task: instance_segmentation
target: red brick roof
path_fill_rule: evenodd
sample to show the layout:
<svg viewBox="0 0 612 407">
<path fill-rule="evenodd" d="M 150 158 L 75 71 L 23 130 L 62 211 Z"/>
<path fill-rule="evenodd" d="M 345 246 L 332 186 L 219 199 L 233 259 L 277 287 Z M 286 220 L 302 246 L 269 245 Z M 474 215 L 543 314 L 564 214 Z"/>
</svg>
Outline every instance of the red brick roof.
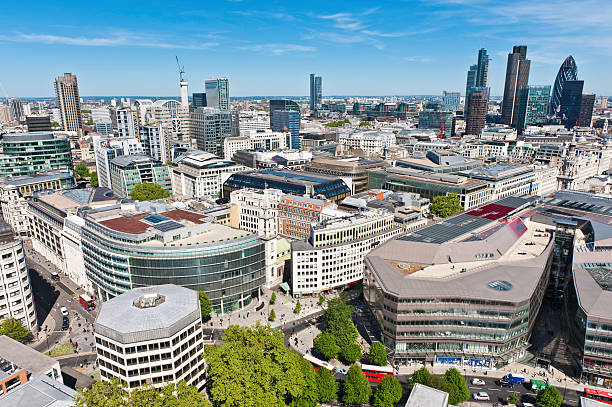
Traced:
<svg viewBox="0 0 612 407">
<path fill-rule="evenodd" d="M 119 217 L 111 219 L 100 221 L 99 223 L 106 227 L 116 231 L 121 232 L 132 234 L 139 234 L 144 232 L 151 226 L 139 220 L 145 216 L 127 217 L 123 216 L 119 216 Z"/>
<path fill-rule="evenodd" d="M 176 221 L 185 220 L 191 221 L 196 224 L 201 224 L 206 222 L 201 219 L 206 216 L 204 215 L 180 209 L 176 209 L 162 213 L 159 215 L 167 217 Z"/>
</svg>

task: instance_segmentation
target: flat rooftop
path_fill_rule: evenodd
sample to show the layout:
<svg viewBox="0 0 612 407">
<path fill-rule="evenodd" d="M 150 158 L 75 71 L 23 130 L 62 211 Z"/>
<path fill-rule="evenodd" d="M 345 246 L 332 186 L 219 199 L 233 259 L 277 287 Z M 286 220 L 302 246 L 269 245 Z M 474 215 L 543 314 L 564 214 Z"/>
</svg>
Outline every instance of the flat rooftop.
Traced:
<svg viewBox="0 0 612 407">
<path fill-rule="evenodd" d="M 333 182 L 340 179 L 338 177 L 307 173 L 299 171 L 279 170 L 268 169 L 268 170 L 251 171 L 247 172 L 239 173 L 239 175 L 244 176 L 253 177 L 282 182 L 291 182 L 309 186 Z"/>
<path fill-rule="evenodd" d="M 45 375 L 38 375 L 27 382 L 18 386 L 6 394 L 0 397 L 0 407 L 69 407 L 74 405 L 74 398 L 77 392 L 65 385 Z"/>
<path fill-rule="evenodd" d="M 72 178 L 69 172 L 61 171 L 56 172 L 50 172 L 38 175 L 34 175 L 32 176 L 28 175 L 18 176 L 0 177 L 0 184 L 4 184 L 18 186 L 16 187 L 51 181 L 63 179 L 67 179 Z"/>
<path fill-rule="evenodd" d="M 73 189 L 48 193 L 43 192 L 35 194 L 36 199 L 62 211 L 68 211 L 83 206 L 94 206 L 98 205 L 119 203 L 122 198 L 117 197 L 110 189 L 102 187 L 100 188 Z"/>
<path fill-rule="evenodd" d="M 12 339 L 4 335 L 0 337 L 0 358 L 10 361 L 34 376 L 44 373 L 49 370 L 58 363 L 56 360 L 25 345 Z"/>
<path fill-rule="evenodd" d="M 6 134 L 2 136 L 2 142 L 10 142 L 8 143 L 17 142 L 32 142 L 37 141 L 52 140 L 56 138 L 65 138 L 67 137 L 63 135 L 56 137 L 53 132 L 42 131 L 40 132 L 14 133 Z"/>
<path fill-rule="evenodd" d="M 413 388 L 407 401 L 405 407 L 448 407 L 448 393 L 417 383 L 416 383 Z"/>
</svg>

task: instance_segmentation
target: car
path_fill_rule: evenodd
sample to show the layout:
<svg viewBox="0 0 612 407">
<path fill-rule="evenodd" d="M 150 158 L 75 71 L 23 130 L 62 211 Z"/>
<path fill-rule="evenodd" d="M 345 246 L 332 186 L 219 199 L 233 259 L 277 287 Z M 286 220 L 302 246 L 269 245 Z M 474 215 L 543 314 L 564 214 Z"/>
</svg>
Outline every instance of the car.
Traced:
<svg viewBox="0 0 612 407">
<path fill-rule="evenodd" d="M 51 278 L 54 280 L 58 281 L 60 278 L 58 273 L 56 272 L 51 272 Z"/>
<path fill-rule="evenodd" d="M 498 385 L 501 387 L 513 388 L 514 385 L 515 384 L 504 379 L 500 379 L 498 382 Z"/>
<path fill-rule="evenodd" d="M 62 306 L 60 309 L 61 314 L 64 316 L 68 316 L 69 314 L 68 309 L 66 307 Z"/>
<path fill-rule="evenodd" d="M 526 402 L 521 405 L 524 407 L 535 407 L 535 405 L 531 403 Z"/>
<path fill-rule="evenodd" d="M 471 381 L 472 385 L 477 385 L 482 386 L 480 385 L 485 385 L 485 384 L 484 380 L 477 378 L 473 378 Z"/>
<path fill-rule="evenodd" d="M 484 392 L 473 393 L 473 397 L 475 400 L 484 401 L 489 401 L 490 399 L 488 393 Z"/>
<path fill-rule="evenodd" d="M 348 373 L 348 371 L 346 369 L 342 368 L 336 368 L 335 371 L 337 373 L 344 374 L 342 375 L 347 375 Z"/>
<path fill-rule="evenodd" d="M 67 330 L 69 326 L 69 322 L 68 317 L 64 316 L 62 322 L 62 330 Z"/>
</svg>

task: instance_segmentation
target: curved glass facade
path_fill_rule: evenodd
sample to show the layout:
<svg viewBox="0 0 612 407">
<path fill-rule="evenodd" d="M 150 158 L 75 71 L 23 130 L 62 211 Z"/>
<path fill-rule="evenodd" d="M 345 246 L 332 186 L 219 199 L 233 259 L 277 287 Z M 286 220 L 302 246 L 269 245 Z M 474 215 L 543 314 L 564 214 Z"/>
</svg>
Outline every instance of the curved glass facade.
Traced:
<svg viewBox="0 0 612 407">
<path fill-rule="evenodd" d="M 88 221 L 83 231 L 83 255 L 87 274 L 100 298 L 104 300 L 118 295 L 132 288 L 165 284 L 174 284 L 207 293 L 214 311 L 218 313 L 229 312 L 243 308 L 257 295 L 259 288 L 265 281 L 265 245 L 255 234 L 226 241 L 194 246 L 168 246 L 160 247 L 132 244 L 114 239 L 99 232 L 105 229 Z"/>
<path fill-rule="evenodd" d="M 573 57 L 570 55 L 564 61 L 559 70 L 554 83 L 551 97 L 548 112 L 549 116 L 554 117 L 559 111 L 561 104 L 561 97 L 564 85 L 566 81 L 573 81 L 577 80 L 577 66 Z"/>
</svg>

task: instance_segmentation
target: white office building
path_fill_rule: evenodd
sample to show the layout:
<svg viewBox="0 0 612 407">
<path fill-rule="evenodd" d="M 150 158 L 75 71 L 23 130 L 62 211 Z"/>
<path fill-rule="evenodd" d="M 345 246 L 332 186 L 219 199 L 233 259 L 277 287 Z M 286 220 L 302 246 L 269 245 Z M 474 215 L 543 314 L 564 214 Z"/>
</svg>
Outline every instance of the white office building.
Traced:
<svg viewBox="0 0 612 407">
<path fill-rule="evenodd" d="M 358 132 L 342 133 L 339 136 L 338 143 L 349 149 L 361 149 L 368 155 L 382 155 L 385 149 L 396 145 L 396 137 L 394 133 L 391 132 L 359 131 Z"/>
<path fill-rule="evenodd" d="M 119 156 L 126 155 L 141 155 L 145 153 L 143 146 L 138 139 L 134 137 L 110 138 L 98 136 L 92 138 L 94 149 L 99 185 L 101 187 L 111 188 L 111 179 L 109 167 L 111 160 Z"/>
<path fill-rule="evenodd" d="M 261 190 L 249 189 L 242 189 L 231 192 L 230 197 L 230 225 L 239 229 L 256 233 L 263 239 L 269 239 L 277 236 L 278 232 L 278 208 L 281 198 L 284 194 L 281 190 L 275 189 L 265 189 Z"/>
</svg>

